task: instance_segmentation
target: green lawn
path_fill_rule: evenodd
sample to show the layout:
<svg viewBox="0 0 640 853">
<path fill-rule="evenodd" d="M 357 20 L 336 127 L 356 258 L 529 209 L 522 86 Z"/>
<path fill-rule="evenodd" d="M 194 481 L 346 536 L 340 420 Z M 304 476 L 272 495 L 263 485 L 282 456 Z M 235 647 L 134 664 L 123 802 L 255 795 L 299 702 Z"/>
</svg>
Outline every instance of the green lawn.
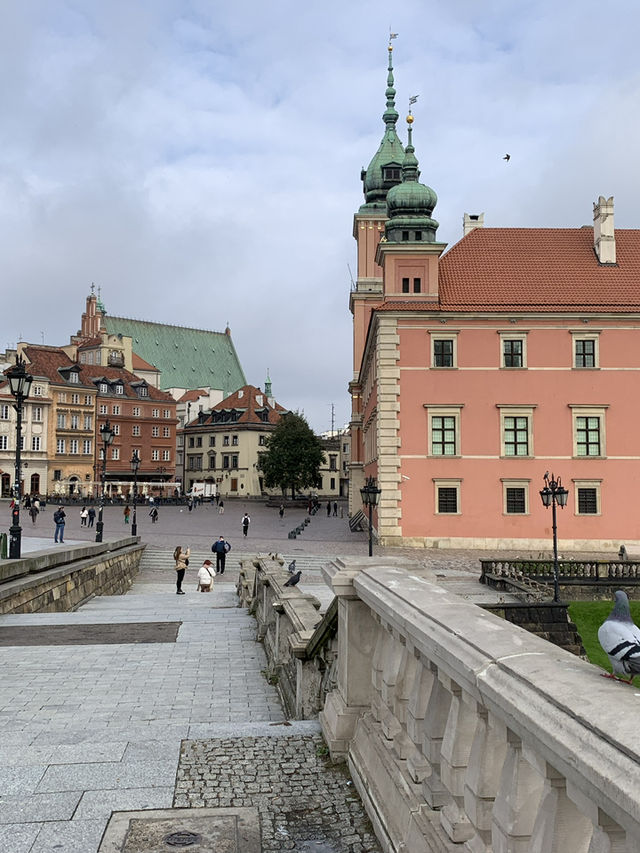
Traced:
<svg viewBox="0 0 640 853">
<path fill-rule="evenodd" d="M 590 662 L 611 673 L 611 667 L 607 656 L 599 643 L 597 635 L 598 630 L 613 608 L 613 601 L 574 602 L 569 605 L 569 616 L 576 625 L 581 637 L 588 658 Z M 640 625 L 640 601 L 630 601 L 630 608 L 632 619 Z M 639 676 L 633 680 L 636 686 L 640 686 Z"/>
</svg>

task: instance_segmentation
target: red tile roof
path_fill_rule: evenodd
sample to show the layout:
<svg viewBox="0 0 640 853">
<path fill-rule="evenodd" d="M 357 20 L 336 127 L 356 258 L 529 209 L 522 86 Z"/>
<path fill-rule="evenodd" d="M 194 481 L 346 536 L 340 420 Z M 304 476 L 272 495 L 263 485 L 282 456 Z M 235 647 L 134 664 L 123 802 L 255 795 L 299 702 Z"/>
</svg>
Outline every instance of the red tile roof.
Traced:
<svg viewBox="0 0 640 853">
<path fill-rule="evenodd" d="M 269 402 L 269 400 L 261 389 L 250 385 L 245 385 L 213 407 L 207 414 L 206 418 L 201 423 L 198 418 L 191 421 L 190 425 L 212 424 L 211 416 L 212 412 L 220 412 L 233 409 L 241 413 L 233 424 L 267 424 L 275 425 L 279 422 L 280 418 L 287 410 L 275 401 L 273 407 Z M 268 421 L 264 421 L 256 414 L 257 410 L 263 411 L 266 407 L 268 414 Z M 230 422 L 219 425 L 229 428 Z M 258 396 L 262 396 L 262 402 L 257 401 Z"/>
<path fill-rule="evenodd" d="M 402 300 L 388 301 L 375 308 L 380 311 L 515 311 L 526 310 L 544 312 L 564 311 L 597 312 L 608 311 L 629 313 L 640 311 L 640 230 L 616 229 L 616 265 L 600 265 L 593 249 L 593 230 L 590 226 L 577 229 L 525 228 L 476 228 L 450 249 L 439 261 L 439 302 Z"/>
<path fill-rule="evenodd" d="M 206 397 L 209 395 L 206 391 L 199 389 L 195 389 L 193 390 L 188 390 L 179 398 L 178 402 L 194 402 L 198 401 L 200 397 Z"/>
<path fill-rule="evenodd" d="M 159 369 L 154 366 L 145 360 L 134 352 L 132 352 L 132 364 L 133 370 L 142 370 L 147 372 L 152 371 L 156 373 L 160 373 Z"/>
<path fill-rule="evenodd" d="M 443 256 L 439 265 L 440 310 L 509 310 L 532 309 L 542 311 L 568 310 L 595 311 L 606 310 L 632 312 L 640 309 L 640 230 L 616 229 L 616 266 L 600 265 L 593 249 L 593 230 L 590 226 L 577 229 L 525 228 L 479 228 L 472 231 Z"/>
</svg>

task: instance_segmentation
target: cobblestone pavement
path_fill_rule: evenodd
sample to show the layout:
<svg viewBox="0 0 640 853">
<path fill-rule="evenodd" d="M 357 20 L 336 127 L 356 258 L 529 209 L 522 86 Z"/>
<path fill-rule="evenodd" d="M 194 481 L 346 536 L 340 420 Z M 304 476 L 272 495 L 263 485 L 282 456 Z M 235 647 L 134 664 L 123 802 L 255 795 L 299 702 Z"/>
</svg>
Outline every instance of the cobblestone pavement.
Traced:
<svg viewBox="0 0 640 853">
<path fill-rule="evenodd" d="M 257 807 L 260 815 L 263 851 L 305 850 L 320 853 L 378 853 L 381 849 L 344 765 L 332 765 L 326 755 L 326 747 L 320 735 L 272 738 L 253 737 L 190 741 L 183 744 L 178 771 L 174 807 Z"/>
</svg>

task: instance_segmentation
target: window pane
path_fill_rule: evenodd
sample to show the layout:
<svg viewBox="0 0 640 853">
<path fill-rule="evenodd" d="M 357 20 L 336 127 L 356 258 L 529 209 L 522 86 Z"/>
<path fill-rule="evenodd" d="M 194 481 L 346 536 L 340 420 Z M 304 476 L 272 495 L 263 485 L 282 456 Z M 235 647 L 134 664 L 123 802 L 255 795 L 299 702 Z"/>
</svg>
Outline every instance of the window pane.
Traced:
<svg viewBox="0 0 640 853">
<path fill-rule="evenodd" d="M 457 489 L 454 487 L 438 487 L 438 513 L 457 513 Z"/>
<path fill-rule="evenodd" d="M 432 419 L 432 455 L 456 455 L 455 434 L 455 418 L 450 416 L 434 416 Z"/>
<path fill-rule="evenodd" d="M 506 456 L 529 456 L 528 437 L 528 417 L 516 417 L 510 416 L 504 418 L 504 452 Z"/>
<path fill-rule="evenodd" d="M 601 452 L 600 445 L 600 417 L 576 417 L 576 448 L 578 456 L 599 456 Z"/>
<path fill-rule="evenodd" d="M 503 340 L 504 366 L 507 367 L 523 367 L 523 344 L 522 340 Z"/>
<path fill-rule="evenodd" d="M 597 514 L 598 510 L 597 503 L 597 488 L 578 488 L 578 514 Z"/>
<path fill-rule="evenodd" d="M 437 367 L 453 367 L 453 340 L 434 340 L 434 365 Z"/>
<path fill-rule="evenodd" d="M 524 487 L 506 487 L 506 512 L 509 514 L 524 514 L 526 510 L 526 506 L 525 491 Z"/>
</svg>

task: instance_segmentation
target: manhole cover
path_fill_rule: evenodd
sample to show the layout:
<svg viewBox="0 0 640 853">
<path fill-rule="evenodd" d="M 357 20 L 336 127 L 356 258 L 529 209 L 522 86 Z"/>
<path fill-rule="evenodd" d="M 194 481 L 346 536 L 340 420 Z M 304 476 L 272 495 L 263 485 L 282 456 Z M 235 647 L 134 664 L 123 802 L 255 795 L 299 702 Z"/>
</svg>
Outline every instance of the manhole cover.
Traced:
<svg viewBox="0 0 640 853">
<path fill-rule="evenodd" d="M 199 843 L 201 839 L 201 835 L 187 831 L 182 831 L 180 832 L 175 832 L 168 835 L 163 839 L 166 844 L 172 847 L 188 847 Z"/>
</svg>

